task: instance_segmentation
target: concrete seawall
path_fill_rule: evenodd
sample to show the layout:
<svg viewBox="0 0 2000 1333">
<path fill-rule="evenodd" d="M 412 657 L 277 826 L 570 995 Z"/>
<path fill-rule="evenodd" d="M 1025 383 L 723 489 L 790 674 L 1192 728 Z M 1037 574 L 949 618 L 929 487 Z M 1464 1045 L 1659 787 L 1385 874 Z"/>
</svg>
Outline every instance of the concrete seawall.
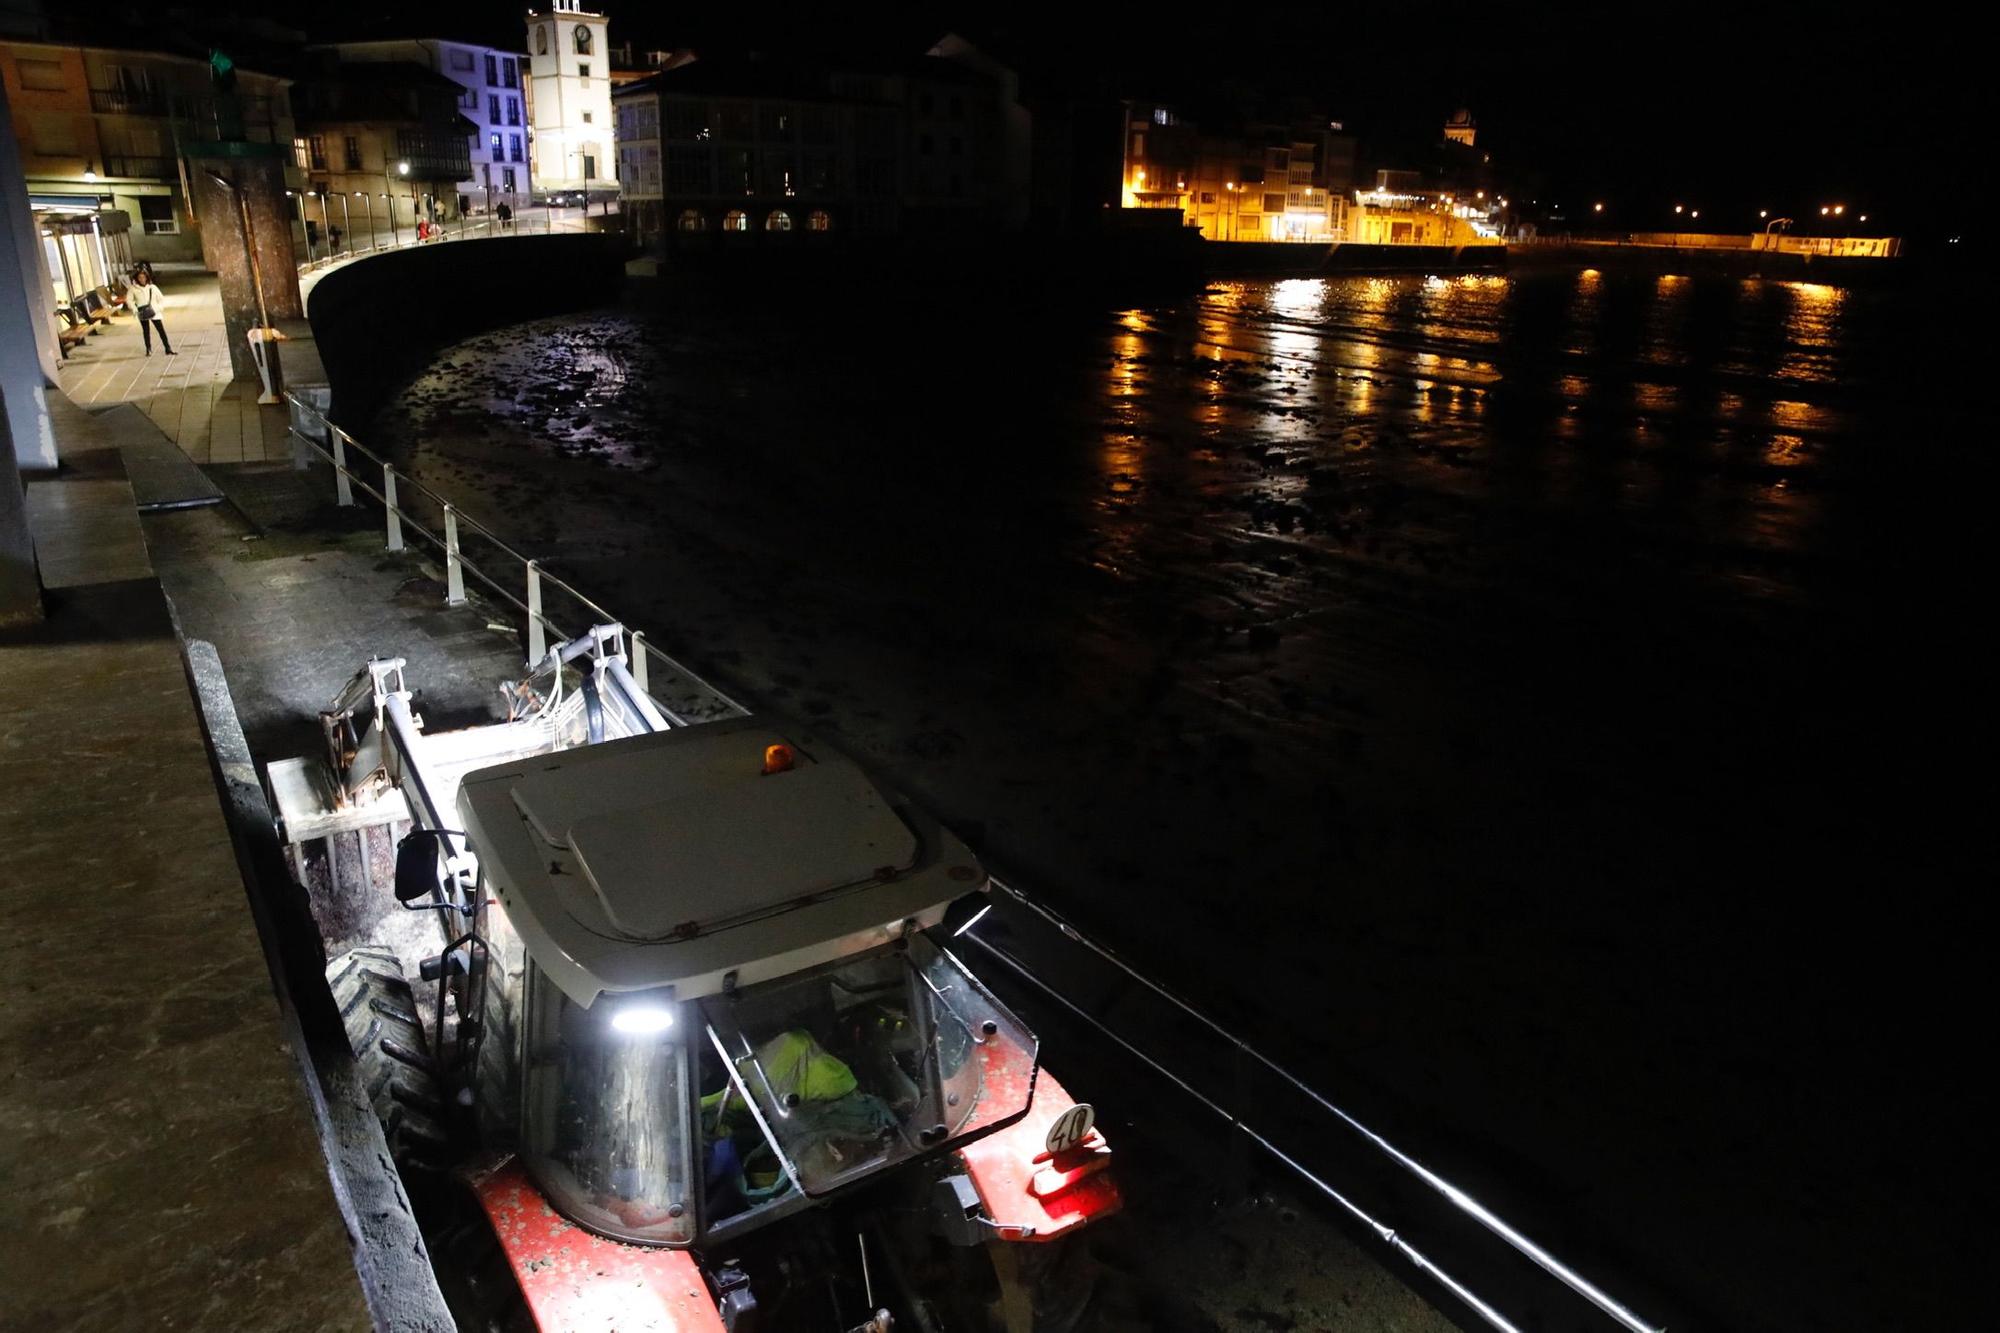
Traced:
<svg viewBox="0 0 2000 1333">
<path fill-rule="evenodd" d="M 1511 248 L 1510 264 L 1515 268 L 1568 267 L 1692 276 L 1712 274 L 1846 284 L 1900 280 L 1908 276 L 1909 264 L 1903 259 L 1866 256 L 1835 256 L 1763 250 L 1589 243 L 1567 244 L 1547 242 Z"/>
<path fill-rule="evenodd" d="M 561 234 L 446 243 L 396 251 L 352 262 L 321 277 L 308 299 L 307 313 L 333 395 L 337 420 L 364 421 L 403 378 L 422 369 L 441 345 L 500 325 L 585 307 L 614 299 L 622 282 L 627 249 L 623 236 L 604 234 Z"/>
<path fill-rule="evenodd" d="M 1306 244 L 1294 242 L 1221 242 L 1201 245 L 1198 254 L 1205 277 L 1325 276 L 1352 273 L 1424 273 L 1504 270 L 1509 261 L 1509 250 L 1505 245 L 1433 246 L 1346 243 Z"/>
</svg>

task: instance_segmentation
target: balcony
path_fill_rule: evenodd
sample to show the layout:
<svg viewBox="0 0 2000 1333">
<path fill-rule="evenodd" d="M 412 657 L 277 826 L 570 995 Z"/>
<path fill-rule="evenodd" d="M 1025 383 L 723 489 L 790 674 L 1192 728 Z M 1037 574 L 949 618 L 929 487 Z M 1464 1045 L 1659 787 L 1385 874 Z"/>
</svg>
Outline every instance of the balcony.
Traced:
<svg viewBox="0 0 2000 1333">
<path fill-rule="evenodd" d="M 279 130 L 278 120 L 283 107 L 267 96 L 223 94 L 178 97 L 174 100 L 173 111 L 183 141 L 198 144 L 249 143 L 288 147 Z"/>
<path fill-rule="evenodd" d="M 151 116 L 167 115 L 168 101 L 165 96 L 149 88 L 141 89 L 120 88 L 106 89 L 92 88 L 90 92 L 91 106 L 94 113 Z"/>
<path fill-rule="evenodd" d="M 133 178 L 172 182 L 178 180 L 177 160 L 171 156 L 125 155 L 107 155 L 104 159 L 104 175 L 110 178 Z"/>
</svg>

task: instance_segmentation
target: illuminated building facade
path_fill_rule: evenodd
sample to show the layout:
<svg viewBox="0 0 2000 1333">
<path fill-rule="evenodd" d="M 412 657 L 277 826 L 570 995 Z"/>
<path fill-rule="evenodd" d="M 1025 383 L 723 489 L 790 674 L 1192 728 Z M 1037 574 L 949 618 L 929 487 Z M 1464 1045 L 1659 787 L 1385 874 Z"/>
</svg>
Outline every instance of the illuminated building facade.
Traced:
<svg viewBox="0 0 2000 1333">
<path fill-rule="evenodd" d="M 334 225 L 357 244 L 371 218 L 385 225 L 412 225 L 427 212 L 435 221 L 458 218 L 462 184 L 470 175 L 469 136 L 478 128 L 461 114 L 462 85 L 422 64 L 370 61 L 332 64 L 296 84 L 293 95 L 297 126 L 294 155 L 307 180 L 303 219 L 315 248 Z"/>
<path fill-rule="evenodd" d="M 1283 241 L 1329 243 L 1345 239 L 1355 144 L 1338 123 L 1316 118 L 1299 122 L 1250 122 L 1234 134 L 1203 132 L 1169 105 L 1136 102 L 1126 105 L 1122 171 L 1122 206 L 1128 209 L 1171 209 L 1212 241 Z"/>
<path fill-rule="evenodd" d="M 529 74 L 528 105 L 532 119 L 531 174 L 535 194 L 618 191 L 611 95 L 613 52 L 608 40 L 608 18 L 582 10 L 581 0 L 547 0 L 546 7 L 530 11 L 526 20 Z"/>
<path fill-rule="evenodd" d="M 1346 239 L 1360 244 L 1445 246 L 1498 245 L 1503 243 L 1493 219 L 1498 216 L 1503 202 L 1486 197 L 1484 190 L 1469 200 L 1449 191 L 1426 186 L 1418 172 L 1379 170 L 1373 188 L 1356 191 Z"/>
<path fill-rule="evenodd" d="M 474 208 L 486 208 L 507 200 L 518 206 L 529 182 L 527 109 L 523 74 L 527 61 L 520 53 L 436 38 L 413 38 L 404 40 L 341 42 L 332 47 L 345 62 L 416 63 L 459 84 L 458 111 L 470 123 L 467 137 L 469 174 L 449 189 L 469 197 Z"/>
<path fill-rule="evenodd" d="M 17 40 L 0 44 L 0 79 L 4 79 L 30 202 L 43 233 L 46 263 L 60 300 L 118 281 L 139 258 L 156 262 L 203 260 L 202 239 L 189 203 L 181 151 L 191 143 L 216 139 L 216 117 L 226 118 L 231 137 L 281 147 L 293 137 L 288 80 L 238 69 L 233 93 L 218 97 L 208 61 L 163 53 Z"/>
</svg>

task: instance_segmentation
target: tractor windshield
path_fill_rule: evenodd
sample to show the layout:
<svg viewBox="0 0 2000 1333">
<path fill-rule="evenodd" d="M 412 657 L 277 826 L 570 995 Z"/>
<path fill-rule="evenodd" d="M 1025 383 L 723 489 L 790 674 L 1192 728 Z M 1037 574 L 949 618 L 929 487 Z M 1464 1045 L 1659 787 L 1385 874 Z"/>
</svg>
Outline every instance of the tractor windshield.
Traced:
<svg viewBox="0 0 2000 1333">
<path fill-rule="evenodd" d="M 1007 1121 L 1027 1110 L 1037 1055 L 1035 1036 L 929 937 L 914 935 L 896 945 L 700 1002 L 729 1085 L 702 1099 L 702 1130 L 709 1159 L 732 1154 L 745 1161 L 767 1145 L 782 1153 L 785 1179 L 748 1177 L 747 1195 L 784 1189 L 794 1179 L 807 1195 L 821 1194 L 887 1166 Z M 717 1216 L 731 1211 L 725 1198 L 710 1204 Z"/>
<path fill-rule="evenodd" d="M 650 995 L 604 995 L 589 1009 L 580 1008 L 530 965 L 525 1013 L 522 1146 L 527 1166 L 560 1212 L 595 1232 L 640 1244 L 675 1245 L 692 1241 L 697 1217 L 689 1193 L 691 1139 L 687 1041 L 699 1035 L 686 1030 L 683 1006 Z"/>
</svg>

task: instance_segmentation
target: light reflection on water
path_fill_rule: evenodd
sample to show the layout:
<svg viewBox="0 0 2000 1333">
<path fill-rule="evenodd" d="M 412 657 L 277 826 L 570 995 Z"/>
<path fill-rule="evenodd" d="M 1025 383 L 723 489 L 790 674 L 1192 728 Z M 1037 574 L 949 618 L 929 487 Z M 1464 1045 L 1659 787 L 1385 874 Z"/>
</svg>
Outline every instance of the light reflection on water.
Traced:
<svg viewBox="0 0 2000 1333">
<path fill-rule="evenodd" d="M 1861 465 L 1879 412 L 1863 351 L 1892 347 L 1880 302 L 1829 286 L 1581 271 L 1507 276 L 1367 276 L 1220 282 L 1182 300 L 1076 316 L 985 311 L 965 333 L 903 319 L 893 301 L 876 311 L 727 307 L 608 317 L 598 333 L 557 324 L 517 347 L 497 337 L 490 358 L 498 382 L 532 383 L 552 353 L 564 353 L 583 414 L 554 407 L 531 426 L 561 449 L 643 469 L 679 465 L 658 405 L 666 400 L 690 443 L 710 434 L 786 470 L 783 441 L 805 438 L 841 457 L 857 448 L 877 466 L 833 478 L 832 505 L 851 474 L 877 489 L 852 503 L 929 505 L 923 486 L 951 486 L 955 515 L 1003 531 L 1026 494 L 1049 522 L 1071 514 L 1084 525 L 1077 548 L 1098 572 L 1153 580 L 1169 602 L 1187 551 L 1250 530 L 1334 552 L 1420 562 L 1439 577 L 1491 576 L 1493 534 L 1616 521 L 1658 525 L 1728 565 L 1812 553 L 1836 505 L 1855 501 L 1841 477 Z M 745 393 L 745 365 L 787 393 Z M 1758 587 L 1788 589 L 1788 575 L 1761 569 Z M 1307 596 L 1303 570 L 1279 576 Z"/>
</svg>

